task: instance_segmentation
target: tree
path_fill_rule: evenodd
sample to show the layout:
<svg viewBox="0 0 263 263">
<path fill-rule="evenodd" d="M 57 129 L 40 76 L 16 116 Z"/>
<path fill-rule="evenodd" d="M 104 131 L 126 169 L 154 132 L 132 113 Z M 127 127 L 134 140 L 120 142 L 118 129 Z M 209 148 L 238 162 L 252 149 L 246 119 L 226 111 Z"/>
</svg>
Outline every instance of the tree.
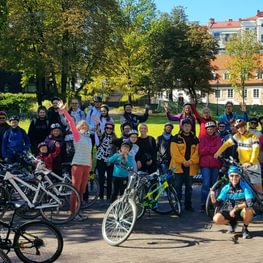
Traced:
<svg viewBox="0 0 263 263">
<path fill-rule="evenodd" d="M 230 82 L 233 87 L 239 92 L 242 98 L 244 105 L 245 99 L 245 87 L 246 81 L 252 77 L 255 70 L 260 67 L 260 50 L 262 47 L 261 43 L 257 39 L 255 30 L 243 30 L 238 34 L 233 36 L 226 44 L 226 53 L 231 57 L 231 61 L 228 66 L 229 66 L 229 70 Z"/>
<path fill-rule="evenodd" d="M 162 17 L 157 30 L 151 37 L 149 43 L 151 66 L 151 74 L 157 90 L 169 89 L 171 94 L 174 88 L 179 88 L 187 92 L 193 100 L 197 102 L 202 94 L 210 92 L 210 88 L 209 81 L 211 77 L 212 68 L 210 62 L 214 57 L 216 51 L 217 43 L 215 39 L 208 33 L 206 29 L 196 24 L 188 24 L 182 7 L 178 7 L 174 9 L 170 15 L 166 14 Z"/>
</svg>

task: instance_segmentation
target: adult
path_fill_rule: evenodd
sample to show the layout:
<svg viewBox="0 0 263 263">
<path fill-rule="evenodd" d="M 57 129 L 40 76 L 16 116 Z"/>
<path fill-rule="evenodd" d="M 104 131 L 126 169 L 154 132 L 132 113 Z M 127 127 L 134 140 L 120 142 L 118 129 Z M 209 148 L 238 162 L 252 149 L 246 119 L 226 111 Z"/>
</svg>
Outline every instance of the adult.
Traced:
<svg viewBox="0 0 263 263">
<path fill-rule="evenodd" d="M 6 130 L 3 136 L 2 145 L 2 156 L 4 160 L 9 162 L 13 162 L 17 161 L 17 157 L 25 152 L 28 152 L 30 148 L 30 141 L 24 129 L 20 128 L 19 125 L 19 117 L 17 116 L 13 116 L 9 119 L 10 123 L 10 128 Z"/>
<path fill-rule="evenodd" d="M 216 224 L 225 225 L 229 223 L 231 228 L 229 232 L 234 233 L 237 225 L 237 220 L 243 220 L 242 235 L 244 239 L 251 238 L 251 234 L 248 230 L 248 226 L 251 221 L 253 217 L 253 194 L 250 189 L 248 185 L 240 180 L 241 178 L 239 169 L 235 166 L 231 166 L 228 171 L 229 183 L 225 186 L 224 186 L 216 200 L 215 191 L 210 191 L 211 202 L 220 208 L 219 212 L 214 215 L 213 220 Z"/>
<path fill-rule="evenodd" d="M 129 138 L 129 133 L 132 129 L 131 124 L 127 122 L 128 123 L 123 123 L 121 126 L 121 130 L 122 132 L 121 137 L 114 140 L 113 141 L 112 143 L 118 148 L 116 149 L 120 149 L 122 143 L 128 140 Z"/>
<path fill-rule="evenodd" d="M 214 155 L 221 146 L 221 138 L 217 135 L 216 130 L 216 123 L 212 121 L 205 123 L 206 134 L 201 137 L 198 150 L 199 152 L 199 163 L 201 170 L 202 177 L 201 198 L 201 205 L 200 212 L 205 212 L 205 205 L 207 197 L 209 193 L 209 189 L 213 186 L 216 181 L 218 177 L 219 169 L 222 166 L 219 160 L 214 158 Z"/>
<path fill-rule="evenodd" d="M 217 158 L 228 148 L 232 146 L 236 143 L 237 145 L 237 149 L 239 161 L 243 167 L 247 169 L 252 171 L 252 174 L 249 173 L 250 180 L 253 185 L 258 192 L 262 192 L 262 188 L 261 169 L 259 161 L 259 140 L 257 136 L 253 133 L 247 130 L 246 125 L 246 121 L 239 119 L 235 121 L 235 126 L 238 132 L 227 140 L 218 150 L 213 157 Z"/>
<path fill-rule="evenodd" d="M 206 107 L 202 109 L 202 115 L 197 111 L 196 106 L 195 104 L 191 104 L 191 107 L 194 115 L 197 121 L 200 125 L 200 129 L 199 138 L 206 135 L 206 131 L 205 124 L 208 122 L 214 121 L 214 122 L 216 121 L 212 120 L 210 109 Z"/>
<path fill-rule="evenodd" d="M 97 160 L 96 164 L 96 168 L 98 173 L 100 189 L 99 197 L 101 201 L 102 200 L 104 199 L 104 186 L 106 177 L 105 173 L 107 173 L 107 191 L 106 196 L 107 200 L 111 200 L 112 188 L 112 180 L 113 168 L 113 164 L 109 165 L 108 165 L 107 161 L 109 157 L 115 153 L 115 148 L 113 144 L 113 140 L 117 138 L 114 132 L 114 124 L 109 122 L 110 123 L 106 123 L 104 132 L 102 133 L 98 133 L 98 137 L 99 139 L 96 145 L 97 146 L 96 159 Z"/>
<path fill-rule="evenodd" d="M 144 172 L 148 172 L 150 174 L 156 171 L 157 169 L 157 153 L 156 142 L 154 138 L 154 137 L 148 135 L 148 126 L 144 123 L 142 123 L 139 128 L 140 136 L 141 137 L 138 137 L 137 145 L 139 146 L 139 150 L 136 156 L 137 165 L 139 170 Z"/>
<path fill-rule="evenodd" d="M 110 117 L 109 113 L 109 109 L 108 105 L 105 104 L 101 105 L 101 114 L 99 118 L 94 117 L 96 118 L 96 122 L 98 126 L 98 130 L 99 128 L 101 133 L 105 130 L 105 124 L 109 122 L 114 123 L 114 121 L 112 117 Z"/>
<path fill-rule="evenodd" d="M 138 130 L 138 127 L 139 123 L 142 123 L 147 121 L 148 120 L 149 112 L 149 107 L 146 103 L 145 107 L 145 111 L 143 115 L 141 116 L 137 115 L 133 113 L 132 112 L 132 104 L 130 103 L 125 103 L 124 106 L 124 112 L 120 119 L 120 122 L 121 124 L 129 122 L 133 130 Z"/>
<path fill-rule="evenodd" d="M 219 116 L 218 118 L 218 122 L 222 122 L 226 123 L 227 126 L 226 127 L 227 130 L 230 130 L 230 123 L 231 121 L 235 121 L 237 119 L 241 119 L 247 122 L 248 120 L 248 115 L 246 111 L 246 105 L 244 104 L 241 105 L 241 112 L 242 110 L 243 114 L 237 114 L 233 112 L 233 106 L 234 106 L 233 102 L 229 101 L 227 101 L 225 105 L 225 113 Z"/>
<path fill-rule="evenodd" d="M 62 123 L 60 113 L 59 115 L 59 110 L 58 103 L 60 102 L 60 98 L 55 96 L 51 100 L 52 105 L 47 111 L 47 115 L 49 122 L 49 124 L 50 126 L 55 123 L 59 123 L 61 127 L 61 130 L 64 131 L 64 129 L 65 125 Z"/>
<path fill-rule="evenodd" d="M 260 131 L 262 135 L 263 133 L 263 116 L 260 116 L 258 119 L 259 123 L 261 127 Z"/>
<path fill-rule="evenodd" d="M 227 130 L 226 128 L 227 124 L 224 122 L 219 122 L 218 125 L 218 134 L 222 141 L 223 141 L 223 139 L 232 131 Z"/>
<path fill-rule="evenodd" d="M 196 130 L 195 125 L 195 121 L 196 119 L 192 111 L 192 104 L 190 103 L 186 103 L 183 105 L 183 109 L 181 113 L 175 115 L 171 115 L 168 108 L 168 104 L 165 104 L 164 107 L 165 112 L 168 119 L 168 120 L 173 121 L 179 121 L 179 124 L 181 130 L 182 128 L 182 123 L 184 119 L 190 119 L 190 120 L 192 124 L 192 131 L 195 135 Z"/>
<path fill-rule="evenodd" d="M 72 100 L 71 98 L 70 106 L 68 112 L 73 119 L 74 119 L 75 123 L 76 124 L 80 122 L 81 120 L 85 120 L 86 118 L 85 112 L 83 110 L 82 111 L 80 107 L 79 100 L 77 98 L 73 98 Z"/>
<path fill-rule="evenodd" d="M 166 173 L 169 167 L 170 161 L 171 161 L 170 146 L 173 137 L 172 135 L 172 131 L 174 127 L 172 123 L 168 122 L 164 124 L 164 133 L 163 131 L 162 135 L 158 136 L 156 140 L 157 152 L 157 159 L 159 163 L 161 171 L 162 174 Z"/>
<path fill-rule="evenodd" d="M 90 137 L 92 141 L 92 146 L 96 145 L 95 144 L 95 134 L 97 127 L 97 119 L 100 118 L 101 114 L 102 97 L 98 96 L 94 96 L 93 103 L 94 101 L 94 106 L 89 109 L 86 116 L 86 122 L 88 123 L 89 127 Z"/>
<path fill-rule="evenodd" d="M 6 112 L 2 111 L 0 111 L 0 158 L 2 158 L 2 153 L 1 148 L 2 150 L 2 144 L 3 136 L 6 130 L 7 130 L 11 127 L 10 126 L 7 122 L 7 116 Z"/>
<path fill-rule="evenodd" d="M 79 191 L 82 204 L 84 206 L 83 196 L 87 186 L 89 174 L 92 166 L 92 145 L 89 133 L 89 126 L 85 120 L 80 120 L 76 125 L 73 119 L 65 109 L 65 105 L 60 101 L 59 107 L 64 114 L 69 124 L 71 131 L 73 135 L 74 141 L 75 152 L 72 160 L 71 167 L 72 185 Z M 74 196 L 72 196 L 71 201 L 71 211 L 73 211 L 76 206 L 76 200 Z"/>
<path fill-rule="evenodd" d="M 192 204 L 192 192 L 193 176 L 197 174 L 199 167 L 199 162 L 198 147 L 199 141 L 197 137 L 191 132 L 193 124 L 189 118 L 187 118 L 182 121 L 182 128 L 179 133 L 175 135 L 171 143 L 170 151 L 171 153 L 171 157 L 170 168 L 175 168 L 175 186 L 180 202 L 182 199 L 182 189 L 183 183 L 185 186 L 185 210 L 192 212 L 194 211 Z"/>
<path fill-rule="evenodd" d="M 38 147 L 39 143 L 43 142 L 50 132 L 50 128 L 49 121 L 47 118 L 47 112 L 46 107 L 42 106 L 41 105 L 38 109 L 37 113 L 37 117 L 32 119 L 28 131 L 28 136 L 30 140 L 31 146 L 31 150 L 32 154 L 37 155 L 38 153 Z"/>
<path fill-rule="evenodd" d="M 262 135 L 261 131 L 259 131 L 257 130 L 258 124 L 258 119 L 255 117 L 251 117 L 253 118 L 250 118 L 248 123 L 249 127 L 248 129 L 259 137 Z"/>
</svg>

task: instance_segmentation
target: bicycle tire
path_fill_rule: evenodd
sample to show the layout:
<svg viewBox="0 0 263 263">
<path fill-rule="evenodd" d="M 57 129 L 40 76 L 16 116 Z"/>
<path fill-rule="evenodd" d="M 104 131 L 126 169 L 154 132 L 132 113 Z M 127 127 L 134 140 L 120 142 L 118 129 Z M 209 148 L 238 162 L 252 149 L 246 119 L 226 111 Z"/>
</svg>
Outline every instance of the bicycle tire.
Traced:
<svg viewBox="0 0 263 263">
<path fill-rule="evenodd" d="M 142 218 L 144 214 L 146 209 L 144 205 L 144 198 L 147 192 L 146 186 L 145 185 L 141 185 L 143 186 L 140 186 L 135 197 L 135 202 L 137 210 L 137 220 L 141 219 Z"/>
<path fill-rule="evenodd" d="M 216 207 L 212 204 L 211 199 L 209 194 L 206 201 L 206 208 L 205 206 L 207 216 L 211 219 L 212 219 L 215 213 L 216 209 Z M 211 188 L 214 192 L 215 190 L 215 197 L 217 197 L 218 196 L 220 192 L 224 185 L 225 187 L 226 183 L 228 183 L 221 180 L 218 180 Z"/>
<path fill-rule="evenodd" d="M 92 207 L 90 206 L 94 205 L 97 200 L 99 196 L 99 183 L 97 179 L 95 178 L 89 178 L 88 182 L 88 186 L 87 193 L 85 193 L 86 198 L 84 199 L 87 199 L 87 208 Z"/>
<path fill-rule="evenodd" d="M 48 263 L 55 262 L 61 254 L 63 249 L 63 239 L 61 234 L 59 230 L 53 225 L 47 222 L 41 221 L 34 221 L 32 222 L 26 223 L 19 227 L 15 233 L 13 243 L 15 252 L 18 257 L 22 262 L 31 263 Z"/>
<path fill-rule="evenodd" d="M 37 218 L 40 214 L 40 212 L 39 210 L 34 208 L 30 208 L 26 203 L 26 201 L 25 200 L 25 205 L 21 206 L 20 208 L 16 209 L 16 215 L 17 215 L 22 218 L 27 219 L 33 219 Z M 29 199 L 31 202 L 33 199 L 35 194 L 36 193 L 26 186 L 21 184 L 19 186 Z M 19 193 L 17 192 L 15 188 L 12 188 L 10 192 L 10 201 L 13 202 L 23 200 Z"/>
<path fill-rule="evenodd" d="M 173 212 L 178 216 L 180 216 L 182 212 L 180 200 L 179 199 L 177 193 L 175 189 L 172 185 L 169 185 L 168 192 L 168 199 L 170 204 L 172 208 L 172 212 Z"/>
<path fill-rule="evenodd" d="M 7 202 L 9 201 L 10 197 L 8 191 L 2 186 L 0 186 L 0 218 L 2 218 L 8 209 Z"/>
<path fill-rule="evenodd" d="M 3 263 L 12 263 L 10 259 L 6 253 L 1 249 L 0 250 L 0 262 Z"/>
<path fill-rule="evenodd" d="M 50 186 L 46 189 L 56 196 L 61 201 L 61 205 L 56 206 L 57 201 L 51 196 L 47 192 L 43 192 L 40 203 L 48 203 L 55 206 L 52 208 L 48 207 L 40 208 L 40 212 L 43 219 L 54 224 L 64 224 L 72 221 L 79 212 L 80 208 L 80 196 L 77 190 L 72 186 L 68 184 L 62 183 L 57 183 Z M 74 211 L 71 211 L 70 203 L 73 195 L 76 201 Z"/>
<path fill-rule="evenodd" d="M 136 205 L 133 200 L 120 198 L 113 202 L 107 210 L 104 216 L 102 226 L 102 235 L 104 239 L 108 244 L 113 246 L 117 246 L 127 240 L 131 233 L 134 227 L 137 218 L 136 213 Z"/>
</svg>

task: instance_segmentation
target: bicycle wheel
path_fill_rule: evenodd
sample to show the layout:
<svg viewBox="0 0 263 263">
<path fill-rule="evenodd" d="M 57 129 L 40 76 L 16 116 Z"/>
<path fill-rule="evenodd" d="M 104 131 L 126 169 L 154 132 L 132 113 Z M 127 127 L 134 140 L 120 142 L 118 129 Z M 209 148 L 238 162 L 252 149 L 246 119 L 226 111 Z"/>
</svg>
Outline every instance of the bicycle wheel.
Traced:
<svg viewBox="0 0 263 263">
<path fill-rule="evenodd" d="M 105 241 L 109 244 L 113 246 L 117 246 L 127 240 L 132 231 L 135 224 L 136 218 L 136 206 L 133 200 L 127 200 L 120 198 L 110 205 L 104 216 L 102 226 L 102 234 Z"/>
<path fill-rule="evenodd" d="M 80 196 L 77 190 L 72 186 L 67 184 L 61 183 L 57 183 L 47 188 L 48 192 L 43 192 L 40 203 L 44 207 L 40 209 L 41 216 L 47 221 L 56 224 L 63 224 L 69 222 L 74 219 L 79 212 L 80 208 Z M 57 197 L 60 200 L 61 204 L 58 204 L 57 200 L 48 193 L 51 193 Z"/>
<path fill-rule="evenodd" d="M 2 186 L 0 186 L 0 218 L 2 218 L 7 210 L 8 210 L 7 201 L 8 203 L 10 196 L 9 198 L 9 194 L 7 190 Z"/>
<path fill-rule="evenodd" d="M 87 200 L 87 207 L 91 207 L 97 200 L 99 196 L 99 183 L 97 179 L 96 179 L 94 175 L 90 175 L 88 182 L 87 188 L 87 192 L 83 195 L 85 195 L 85 200 Z"/>
<path fill-rule="evenodd" d="M 206 213 L 209 218 L 212 219 L 215 213 L 215 211 L 216 207 L 212 204 L 211 199 L 209 194 L 206 201 Z M 216 196 L 216 199 L 219 194 L 221 190 L 225 185 L 227 182 L 220 180 L 218 181 L 213 185 L 211 189 L 214 191 L 215 191 L 215 198 Z"/>
<path fill-rule="evenodd" d="M 162 214 L 168 214 L 174 211 L 175 212 L 177 211 L 180 215 L 181 211 L 181 208 L 180 203 L 177 197 L 176 191 L 172 188 L 174 187 L 169 186 L 163 191 L 157 191 L 150 196 L 150 197 L 153 201 L 159 194 L 159 196 L 154 205 L 152 209 L 157 213 Z M 154 182 L 149 188 L 148 192 L 150 192 L 154 191 L 160 186 L 160 182 Z"/>
<path fill-rule="evenodd" d="M 11 263 L 11 261 L 7 255 L 7 253 L 6 255 L 2 249 L 0 249 L 0 262 L 3 263 Z"/>
<path fill-rule="evenodd" d="M 51 224 L 47 222 L 41 221 L 35 221 L 24 224 L 17 229 L 15 234 L 13 243 L 15 252 L 19 259 L 23 262 L 33 263 L 37 262 L 46 263 L 55 262 L 61 254 L 63 249 L 63 240 L 62 236 L 60 232 L 56 227 Z"/>
<path fill-rule="evenodd" d="M 137 191 L 137 195 L 135 197 L 135 202 L 137 210 L 137 220 L 141 218 L 144 214 L 145 213 L 144 198 L 147 192 L 146 186 L 144 185 L 142 185 Z"/>
<path fill-rule="evenodd" d="M 33 219 L 37 218 L 40 214 L 40 212 L 39 210 L 34 208 L 30 208 L 27 204 L 25 200 L 25 205 L 23 205 L 19 208 L 16 210 L 16 214 L 20 217 L 26 219 Z M 19 184 L 20 189 L 24 192 L 30 201 L 33 201 L 35 193 L 35 192 L 26 186 L 21 184 L 20 186 Z M 22 197 L 20 195 L 15 188 L 12 188 L 10 192 L 10 199 L 12 202 L 16 202 L 23 201 Z"/>
</svg>

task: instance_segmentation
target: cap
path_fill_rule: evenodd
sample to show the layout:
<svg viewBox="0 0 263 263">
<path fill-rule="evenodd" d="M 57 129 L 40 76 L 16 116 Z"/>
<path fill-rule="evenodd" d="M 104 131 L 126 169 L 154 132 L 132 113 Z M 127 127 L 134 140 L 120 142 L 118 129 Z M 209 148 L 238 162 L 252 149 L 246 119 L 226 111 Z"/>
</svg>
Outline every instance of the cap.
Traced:
<svg viewBox="0 0 263 263">
<path fill-rule="evenodd" d="M 19 121 L 19 117 L 15 115 L 14 115 L 10 117 L 9 121 Z"/>
<path fill-rule="evenodd" d="M 235 127 L 238 128 L 242 127 L 246 125 L 246 122 L 245 121 L 241 119 L 237 119 L 234 124 Z"/>
<path fill-rule="evenodd" d="M 124 146 L 131 148 L 131 143 L 128 141 L 124 141 L 121 145 L 121 147 Z"/>
<path fill-rule="evenodd" d="M 174 127 L 172 123 L 168 122 L 166 123 L 165 123 L 164 127 L 169 126 L 173 129 Z"/>
<path fill-rule="evenodd" d="M 95 101 L 93 102 L 102 102 L 102 97 L 100 96 L 94 96 L 93 100 Z"/>
<path fill-rule="evenodd" d="M 3 114 L 6 118 L 7 116 L 7 115 L 5 111 L 0 111 L 0 115 L 2 116 Z"/>
<path fill-rule="evenodd" d="M 39 149 L 44 146 L 48 147 L 47 143 L 46 142 L 43 142 L 39 143 L 37 147 L 39 148 L 37 149 Z"/>
<path fill-rule="evenodd" d="M 205 123 L 205 128 L 213 127 L 217 127 L 216 126 L 215 122 L 211 121 L 209 121 Z"/>
<path fill-rule="evenodd" d="M 183 118 L 182 125 L 187 124 L 189 124 L 193 126 L 193 124 L 191 120 L 192 119 L 186 118 L 184 120 Z"/>
<path fill-rule="evenodd" d="M 138 131 L 137 131 L 133 129 L 134 130 L 129 131 L 128 136 L 135 135 L 133 134 L 138 135 Z"/>
<path fill-rule="evenodd" d="M 60 101 L 61 99 L 59 97 L 55 96 L 51 99 L 52 104 L 54 100 L 56 100 Z"/>
<path fill-rule="evenodd" d="M 114 123 L 112 122 L 106 122 L 105 124 L 105 128 L 108 126 L 112 126 L 113 129 L 114 127 Z"/>
<path fill-rule="evenodd" d="M 52 130 L 57 129 L 61 129 L 61 125 L 58 123 L 53 123 L 52 125 L 51 123 L 50 129 Z"/>
<path fill-rule="evenodd" d="M 238 167 L 236 166 L 230 166 L 228 170 L 228 175 L 235 173 L 240 174 L 241 173 Z"/>
<path fill-rule="evenodd" d="M 260 121 L 255 117 L 253 117 L 249 119 L 249 122 L 254 122 L 258 123 Z"/>
</svg>

